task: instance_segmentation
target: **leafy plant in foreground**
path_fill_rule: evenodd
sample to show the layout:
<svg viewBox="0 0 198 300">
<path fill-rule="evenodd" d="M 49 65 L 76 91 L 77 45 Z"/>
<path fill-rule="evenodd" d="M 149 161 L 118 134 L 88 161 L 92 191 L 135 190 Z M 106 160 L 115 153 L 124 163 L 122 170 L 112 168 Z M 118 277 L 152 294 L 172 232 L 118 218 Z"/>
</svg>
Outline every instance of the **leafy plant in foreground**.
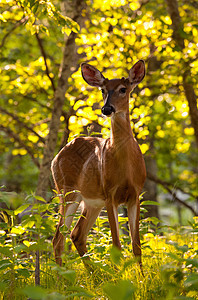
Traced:
<svg viewBox="0 0 198 300">
<path fill-rule="evenodd" d="M 176 242 L 169 240 L 166 244 L 172 245 L 176 251 L 166 253 L 171 258 L 171 262 L 170 262 L 161 266 L 161 275 L 164 281 L 164 286 L 162 287 L 168 291 L 167 299 L 174 299 L 172 298 L 181 299 L 193 299 L 197 296 L 198 290 L 198 250 L 197 243 L 191 242 L 190 246 L 186 244 L 180 245 Z M 198 224 L 196 216 L 191 224 L 192 228 L 188 229 L 188 233 L 197 235 L 198 229 Z M 178 289 L 182 290 L 182 297 L 177 297 Z"/>
<path fill-rule="evenodd" d="M 48 300 L 89 298 L 98 299 L 132 299 L 141 300 L 160 299 L 164 300 L 171 299 L 197 299 L 198 273 L 198 248 L 197 239 L 198 225 L 196 217 L 189 227 L 174 230 L 165 228 L 162 236 L 162 226 L 159 230 L 144 221 L 142 234 L 144 278 L 140 272 L 139 267 L 132 255 L 132 248 L 125 230 L 125 234 L 120 233 L 123 247 L 121 252 L 112 247 L 110 232 L 105 216 L 99 218 L 88 239 L 88 255 L 92 272 L 88 272 L 72 245 L 71 251 L 67 246 L 63 259 L 64 264 L 61 268 L 55 264 L 52 252 L 51 239 L 54 233 L 58 201 L 55 197 L 51 203 L 46 203 L 42 198 L 38 199 L 41 203 L 33 204 L 31 200 L 34 197 L 27 197 L 25 204 L 13 210 L 9 208 L 0 214 L 5 216 L 1 223 L 0 250 L 0 292 L 3 299 L 38 299 Z M 35 251 L 39 249 L 40 253 L 41 267 L 41 287 L 34 286 Z M 125 219 L 120 217 L 123 226 Z M 9 204 L 8 198 L 14 196 L 9 194 L 7 201 Z M 146 228 L 150 230 L 146 234 Z M 0 198 L 5 199 L 5 195 Z"/>
</svg>

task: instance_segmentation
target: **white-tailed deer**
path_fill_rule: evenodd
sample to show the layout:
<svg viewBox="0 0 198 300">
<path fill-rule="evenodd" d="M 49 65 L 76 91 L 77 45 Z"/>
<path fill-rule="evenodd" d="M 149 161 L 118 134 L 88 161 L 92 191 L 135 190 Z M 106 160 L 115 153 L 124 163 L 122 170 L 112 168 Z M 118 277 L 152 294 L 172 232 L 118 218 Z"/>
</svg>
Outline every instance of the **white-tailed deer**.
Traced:
<svg viewBox="0 0 198 300">
<path fill-rule="evenodd" d="M 81 201 L 83 202 L 82 216 L 80 217 L 71 234 L 71 238 L 80 256 L 83 256 L 86 252 L 86 242 L 88 233 L 95 222 L 102 208 L 106 206 L 113 243 L 117 248 L 121 249 L 119 237 L 119 229 L 117 209 L 119 205 L 126 204 L 128 211 L 128 217 L 134 255 L 138 258 L 141 266 L 141 248 L 139 234 L 139 215 L 140 211 L 139 196 L 143 187 L 146 175 L 144 159 L 137 143 L 133 136 L 130 124 L 129 111 L 129 95 L 136 85 L 141 82 L 145 75 L 145 65 L 143 60 L 140 60 L 130 69 L 128 78 L 107 80 L 99 70 L 85 62 L 81 66 L 82 76 L 87 83 L 92 86 L 101 88 L 105 105 L 101 108 L 103 114 L 111 117 L 111 137 L 107 139 L 92 137 L 78 137 L 66 145 L 57 155 L 52 162 L 52 173 L 58 193 L 63 193 L 66 197 L 60 196 L 61 205 L 60 210 L 61 217 L 53 240 L 53 244 L 56 262 L 60 265 L 62 264 L 61 255 L 64 249 L 64 237 L 60 231 L 60 226 L 65 224 L 69 229 L 74 215 Z M 76 189 L 78 192 L 68 193 Z"/>
</svg>

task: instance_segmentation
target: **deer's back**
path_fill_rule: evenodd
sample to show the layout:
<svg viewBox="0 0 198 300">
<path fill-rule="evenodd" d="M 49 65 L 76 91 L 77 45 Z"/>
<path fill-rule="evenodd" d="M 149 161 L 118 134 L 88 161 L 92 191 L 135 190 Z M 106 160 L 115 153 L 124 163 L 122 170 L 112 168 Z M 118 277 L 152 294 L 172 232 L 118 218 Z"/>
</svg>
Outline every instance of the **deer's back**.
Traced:
<svg viewBox="0 0 198 300">
<path fill-rule="evenodd" d="M 52 162 L 52 172 L 54 179 L 59 191 L 63 189 L 64 190 L 71 190 L 75 189 L 80 191 L 83 196 L 88 198 L 95 196 L 96 198 L 100 196 L 104 198 L 102 191 L 100 171 L 102 147 L 105 142 L 105 140 L 101 138 L 91 137 L 77 137 L 65 146 L 57 155 Z"/>
</svg>

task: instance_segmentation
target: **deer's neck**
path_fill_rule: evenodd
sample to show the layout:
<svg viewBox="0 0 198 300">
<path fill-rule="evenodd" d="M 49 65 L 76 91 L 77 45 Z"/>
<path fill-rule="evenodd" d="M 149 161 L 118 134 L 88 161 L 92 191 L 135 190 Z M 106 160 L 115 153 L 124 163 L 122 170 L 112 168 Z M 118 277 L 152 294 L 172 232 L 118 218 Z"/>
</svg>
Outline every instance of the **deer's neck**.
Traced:
<svg viewBox="0 0 198 300">
<path fill-rule="evenodd" d="M 132 146 L 135 140 L 133 136 L 130 124 L 129 114 L 128 112 L 126 113 L 117 113 L 112 116 L 111 121 L 111 146 L 118 151 L 122 151 L 126 150 Z"/>
</svg>

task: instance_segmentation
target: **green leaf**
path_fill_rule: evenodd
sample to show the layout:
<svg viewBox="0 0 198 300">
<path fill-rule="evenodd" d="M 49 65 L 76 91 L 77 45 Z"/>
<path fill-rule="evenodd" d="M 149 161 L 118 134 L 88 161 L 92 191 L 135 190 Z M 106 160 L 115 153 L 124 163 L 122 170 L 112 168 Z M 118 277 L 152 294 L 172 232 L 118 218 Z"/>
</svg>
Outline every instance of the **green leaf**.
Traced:
<svg viewBox="0 0 198 300">
<path fill-rule="evenodd" d="M 26 204 L 24 205 L 23 205 L 18 208 L 14 211 L 14 215 L 17 215 L 27 209 L 30 205 L 31 204 Z"/>
<path fill-rule="evenodd" d="M 184 286 L 189 290 L 194 291 L 198 291 L 198 273 L 192 273 L 194 274 L 190 274 L 184 282 Z"/>
<path fill-rule="evenodd" d="M 2 208 L 3 212 L 5 212 L 10 216 L 14 216 L 14 211 L 10 209 L 3 209 Z M 0 210 L 1 210 L 1 209 L 0 208 Z"/>
<path fill-rule="evenodd" d="M 142 201 L 140 205 L 142 206 L 145 205 L 145 206 L 148 205 L 154 205 L 158 206 L 161 204 L 155 201 L 149 201 L 151 200 L 147 201 Z"/>
<path fill-rule="evenodd" d="M 25 219 L 22 223 L 22 226 L 25 228 L 32 228 L 34 226 L 35 222 L 36 221 L 26 219 L 26 221 Z"/>
<path fill-rule="evenodd" d="M 39 30 L 46 34 L 48 37 L 49 35 L 49 31 L 47 27 L 41 24 L 39 26 Z"/>
<path fill-rule="evenodd" d="M 188 259 L 187 257 L 186 262 L 187 267 L 188 265 L 192 265 L 194 267 L 198 268 L 198 259 L 194 258 L 193 259 L 189 258 Z"/>
<path fill-rule="evenodd" d="M 184 246 L 177 245 L 179 244 L 175 242 L 170 240 L 170 241 L 165 242 L 170 245 L 172 245 L 179 251 L 183 252 L 184 253 L 188 251 L 189 249 L 188 245 L 182 245 Z"/>
<path fill-rule="evenodd" d="M 183 252 L 184 253 L 188 251 L 189 249 L 190 248 L 186 245 L 181 246 L 177 244 L 174 245 L 177 250 Z"/>
<path fill-rule="evenodd" d="M 16 270 L 18 274 L 26 278 L 30 277 L 30 271 L 29 273 L 28 269 L 24 269 L 26 268 L 22 269 L 18 269 Z"/>
<path fill-rule="evenodd" d="M 68 233 L 68 227 L 67 226 L 63 224 L 64 225 L 61 225 L 59 229 L 62 234 L 65 235 Z"/>
<path fill-rule="evenodd" d="M 134 285 L 128 280 L 121 280 L 117 283 L 112 284 L 110 283 L 104 285 L 103 289 L 104 291 L 111 300 L 124 300 L 131 299 L 136 289 Z"/>
<path fill-rule="evenodd" d="M 3 270 L 8 268 L 12 266 L 14 264 L 8 259 L 3 259 L 5 260 L 1 260 L 0 263 L 0 270 Z"/>
<path fill-rule="evenodd" d="M 35 4 L 35 0 L 29 0 L 30 6 L 31 9 Z"/>
<path fill-rule="evenodd" d="M 27 250 L 27 247 L 23 244 L 17 244 L 14 248 L 15 253 L 21 253 L 19 252 L 23 251 Z"/>
<path fill-rule="evenodd" d="M 162 221 L 160 220 L 156 217 L 149 217 L 145 219 L 144 220 L 144 221 L 148 222 L 152 222 L 155 226 L 156 225 Z"/>
<path fill-rule="evenodd" d="M 36 14 L 37 11 L 39 6 L 39 2 L 38 0 L 35 4 L 34 2 L 33 11 L 32 9 L 34 15 L 35 14 Z"/>
<path fill-rule="evenodd" d="M 120 264 L 121 260 L 123 257 L 122 253 L 121 252 L 118 248 L 113 246 L 110 250 L 110 255 L 112 262 L 118 265 Z"/>
<path fill-rule="evenodd" d="M 74 287 L 69 287 L 68 286 L 67 291 L 76 291 L 77 293 L 70 295 L 66 296 L 65 299 L 73 299 L 73 297 L 86 297 L 91 298 L 96 296 L 89 291 L 84 288 L 76 286 L 72 286 Z"/>
<path fill-rule="evenodd" d="M 184 259 L 173 253 L 167 253 L 168 256 L 175 260 L 180 262 L 184 261 Z"/>
<path fill-rule="evenodd" d="M 68 280 L 73 283 L 74 283 L 76 276 L 76 272 L 73 270 L 65 270 L 63 271 L 58 272 L 61 274 L 59 275 L 61 275 Z"/>
<path fill-rule="evenodd" d="M 25 231 L 25 229 L 20 226 L 16 227 L 12 227 L 11 232 L 11 234 L 22 235 Z"/>
<path fill-rule="evenodd" d="M 1 247 L 0 245 L 0 253 L 4 254 L 4 255 L 9 257 L 11 255 L 12 257 L 12 252 L 9 247 L 3 246 L 5 247 Z"/>
<path fill-rule="evenodd" d="M 11 207 L 11 203 L 16 200 L 16 203 L 17 201 L 19 197 L 20 196 L 16 194 L 18 193 L 12 192 L 0 192 L 0 202 L 4 202 L 7 206 L 9 208 Z"/>
<path fill-rule="evenodd" d="M 60 275 L 64 277 L 68 280 L 73 283 L 75 280 L 76 276 L 76 272 L 73 270 L 68 270 L 64 267 L 61 267 L 57 265 L 54 265 L 53 268 L 53 270 L 58 272 Z"/>
<path fill-rule="evenodd" d="M 35 195 L 37 196 L 34 196 L 36 200 L 46 203 L 46 201 L 43 197 L 39 196 Z"/>
<path fill-rule="evenodd" d="M 32 299 L 33 300 L 40 300 L 45 299 L 43 298 L 47 296 L 47 290 L 44 289 L 39 286 L 27 286 L 20 291 L 26 296 Z M 18 291 L 19 293 L 19 290 Z"/>
</svg>

